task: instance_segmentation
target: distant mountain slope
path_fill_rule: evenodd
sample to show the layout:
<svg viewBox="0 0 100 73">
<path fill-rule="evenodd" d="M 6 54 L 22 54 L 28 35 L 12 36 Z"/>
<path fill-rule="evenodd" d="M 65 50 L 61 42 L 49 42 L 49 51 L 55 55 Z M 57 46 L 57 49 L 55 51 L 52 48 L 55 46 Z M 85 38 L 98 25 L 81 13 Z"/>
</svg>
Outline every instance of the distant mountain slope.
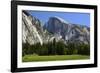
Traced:
<svg viewBox="0 0 100 73">
<path fill-rule="evenodd" d="M 90 39 L 90 32 L 89 27 L 88 27 L 81 25 L 73 24 L 69 23 L 61 18 L 57 17 L 50 17 L 48 21 L 44 26 L 44 29 L 46 29 L 50 32 L 55 35 L 59 35 L 59 36 L 63 38 L 61 39 L 64 39 L 66 41 L 70 41 L 75 42 L 73 41 L 78 42 L 83 42 L 88 44 Z"/>
</svg>

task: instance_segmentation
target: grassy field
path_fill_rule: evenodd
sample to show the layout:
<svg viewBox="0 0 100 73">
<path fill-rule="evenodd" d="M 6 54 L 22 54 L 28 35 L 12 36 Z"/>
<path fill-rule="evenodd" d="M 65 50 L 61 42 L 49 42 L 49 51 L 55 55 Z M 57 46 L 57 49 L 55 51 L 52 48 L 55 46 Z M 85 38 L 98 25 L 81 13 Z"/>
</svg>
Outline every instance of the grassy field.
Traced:
<svg viewBox="0 0 100 73">
<path fill-rule="evenodd" d="M 50 61 L 63 60 L 76 60 L 87 59 L 91 58 L 89 56 L 79 55 L 61 55 L 47 56 L 41 56 L 31 55 L 27 55 L 23 57 L 22 60 L 24 62 L 31 62 L 44 61 Z"/>
</svg>

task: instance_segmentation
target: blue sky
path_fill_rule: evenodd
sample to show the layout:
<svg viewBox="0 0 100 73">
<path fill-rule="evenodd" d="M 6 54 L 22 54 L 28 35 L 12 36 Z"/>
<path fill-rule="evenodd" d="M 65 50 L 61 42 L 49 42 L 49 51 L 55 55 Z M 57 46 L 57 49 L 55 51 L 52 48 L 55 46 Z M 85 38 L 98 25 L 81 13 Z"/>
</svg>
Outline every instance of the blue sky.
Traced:
<svg viewBox="0 0 100 73">
<path fill-rule="evenodd" d="M 37 18 L 43 23 L 47 22 L 50 16 L 51 17 L 56 16 L 61 18 L 70 23 L 78 24 L 83 25 L 90 27 L 90 14 L 88 13 L 83 13 L 69 12 L 56 12 L 48 11 L 50 12 L 46 11 L 28 11 L 31 15 Z"/>
</svg>

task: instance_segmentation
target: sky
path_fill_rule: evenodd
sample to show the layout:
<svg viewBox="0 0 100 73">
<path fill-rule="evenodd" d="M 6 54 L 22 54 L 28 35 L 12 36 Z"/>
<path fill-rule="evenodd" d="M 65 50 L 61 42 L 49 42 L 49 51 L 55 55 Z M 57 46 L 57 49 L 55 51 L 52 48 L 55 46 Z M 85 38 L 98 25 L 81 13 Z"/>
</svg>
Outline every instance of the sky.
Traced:
<svg viewBox="0 0 100 73">
<path fill-rule="evenodd" d="M 52 17 L 56 16 L 61 18 L 70 23 L 76 24 L 83 25 L 90 27 L 90 14 L 88 13 L 81 13 L 77 12 L 79 13 L 73 12 L 60 12 L 46 11 L 36 11 L 30 10 L 32 11 L 28 11 L 31 15 L 39 19 L 43 24 L 48 21 L 50 17 Z"/>
</svg>

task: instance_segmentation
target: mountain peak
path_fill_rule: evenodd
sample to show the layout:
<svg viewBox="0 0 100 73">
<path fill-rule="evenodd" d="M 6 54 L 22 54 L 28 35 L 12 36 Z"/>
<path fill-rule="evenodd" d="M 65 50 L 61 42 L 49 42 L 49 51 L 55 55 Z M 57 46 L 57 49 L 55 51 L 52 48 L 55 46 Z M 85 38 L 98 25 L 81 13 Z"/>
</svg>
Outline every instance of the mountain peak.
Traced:
<svg viewBox="0 0 100 73">
<path fill-rule="evenodd" d="M 56 16 L 48 18 L 51 19 L 55 19 L 62 22 L 63 23 L 69 24 L 69 22 L 64 20 L 63 18 Z"/>
</svg>

